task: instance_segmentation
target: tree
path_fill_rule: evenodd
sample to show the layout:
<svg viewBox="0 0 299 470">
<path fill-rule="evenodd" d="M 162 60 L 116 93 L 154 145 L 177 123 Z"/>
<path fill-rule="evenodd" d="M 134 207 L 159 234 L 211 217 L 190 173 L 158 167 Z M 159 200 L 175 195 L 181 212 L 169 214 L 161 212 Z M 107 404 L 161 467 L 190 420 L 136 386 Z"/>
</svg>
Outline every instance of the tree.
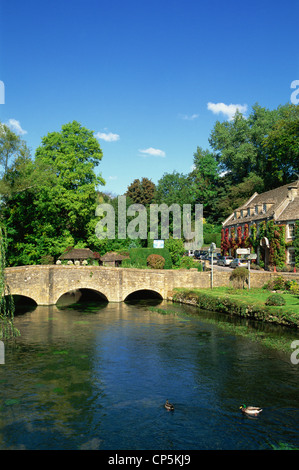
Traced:
<svg viewBox="0 0 299 470">
<path fill-rule="evenodd" d="M 203 204 L 204 216 L 205 218 L 209 218 L 213 202 L 217 194 L 217 185 L 219 178 L 218 164 L 214 155 L 207 150 L 197 147 L 197 150 L 194 154 L 193 164 L 194 168 L 189 176 L 192 184 L 193 199 L 195 203 Z"/>
<path fill-rule="evenodd" d="M 217 154 L 217 158 L 220 165 L 220 169 L 224 171 L 231 171 L 233 182 L 238 183 L 252 171 L 254 171 L 256 163 L 256 151 L 253 144 L 250 139 L 250 127 L 248 121 L 243 117 L 241 113 L 237 112 L 232 121 L 221 122 L 217 121 L 210 135 L 209 142 L 212 148 Z"/>
<path fill-rule="evenodd" d="M 3 176 L 5 175 L 12 160 L 17 157 L 22 150 L 24 151 L 26 150 L 26 146 L 25 142 L 21 140 L 21 138 L 14 133 L 9 127 L 4 124 L 0 123 L 0 165 L 2 168 Z"/>
<path fill-rule="evenodd" d="M 216 223 L 222 222 L 237 208 L 241 206 L 256 192 L 261 193 L 264 189 L 264 182 L 261 177 L 251 172 L 240 184 L 233 184 L 230 178 L 230 175 L 225 175 L 219 179 L 219 183 L 217 195 L 214 201 L 217 201 L 217 206 L 213 208 L 212 214 Z"/>
<path fill-rule="evenodd" d="M 295 105 L 290 105 L 280 109 L 279 117 L 272 129 L 263 139 L 263 147 L 267 160 L 267 172 L 269 176 L 268 180 L 268 184 L 272 186 L 278 186 L 288 183 L 292 178 L 296 178 L 296 171 L 298 174 L 299 168 L 299 107 Z"/>
<path fill-rule="evenodd" d="M 238 184 L 251 173 L 255 174 L 263 178 L 266 183 L 266 189 L 270 189 L 283 183 L 290 175 L 290 169 L 295 167 L 290 163 L 295 155 L 297 164 L 298 146 L 296 139 L 298 132 L 298 106 L 287 104 L 272 110 L 267 109 L 255 104 L 250 115 L 246 120 L 238 111 L 232 121 L 221 122 L 217 121 L 211 133 L 209 141 L 212 148 L 216 153 L 221 169 L 231 173 L 233 183 Z M 269 178 L 274 172 L 274 178 Z"/>
<path fill-rule="evenodd" d="M 44 219 L 53 224 L 56 228 L 61 227 L 67 228 L 76 240 L 85 234 L 85 227 L 95 210 L 97 186 L 105 184 L 103 177 L 95 175 L 95 169 L 99 164 L 103 155 L 99 144 L 92 131 L 82 127 L 80 123 L 74 122 L 63 125 L 60 132 L 52 132 L 42 139 L 42 145 L 36 149 L 36 162 L 45 164 L 53 169 L 56 174 L 55 184 L 51 187 L 42 187 L 37 206 Z"/>
<path fill-rule="evenodd" d="M 97 139 L 93 136 L 93 132 L 81 126 L 77 121 L 62 126 L 61 132 L 53 132 L 44 137 L 41 145 L 36 151 L 35 161 L 18 158 L 13 166 L 7 173 L 5 182 L 11 189 L 4 198 L 3 213 L 4 222 L 7 228 L 9 243 L 8 257 L 10 264 L 28 264 L 39 263 L 43 256 L 48 255 L 54 258 L 61 254 L 69 246 L 75 246 L 78 242 L 86 244 L 90 234 L 91 222 L 95 217 L 98 184 L 104 184 L 102 177 L 95 174 L 95 170 L 102 158 L 102 152 Z M 21 190 L 15 190 L 22 181 Z"/>
<path fill-rule="evenodd" d="M 175 171 L 172 173 L 165 173 L 159 181 L 158 181 L 156 194 L 155 201 L 160 204 L 164 203 L 169 206 L 174 203 L 176 203 L 182 206 L 184 204 L 192 204 L 194 201 L 194 197 L 192 191 L 191 185 L 191 181 L 189 175 L 185 175 Z"/>
<path fill-rule="evenodd" d="M 135 203 L 146 205 L 152 203 L 154 198 L 156 189 L 155 185 L 152 181 L 145 177 L 140 180 L 136 178 L 130 186 L 129 185 L 125 194 L 128 197 Z"/>
</svg>

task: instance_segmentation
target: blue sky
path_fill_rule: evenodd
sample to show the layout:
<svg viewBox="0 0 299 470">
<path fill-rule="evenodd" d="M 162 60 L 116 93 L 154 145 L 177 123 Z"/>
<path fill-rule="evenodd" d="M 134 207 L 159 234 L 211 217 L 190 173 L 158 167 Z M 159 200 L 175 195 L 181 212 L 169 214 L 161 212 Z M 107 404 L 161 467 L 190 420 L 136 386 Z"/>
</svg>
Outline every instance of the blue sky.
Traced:
<svg viewBox="0 0 299 470">
<path fill-rule="evenodd" d="M 299 0 L 280 1 L 256 0 L 248 2 L 233 1 L 147 0 L 53 0 L 49 2 L 38 0 L 0 0 L 0 80 L 5 84 L 5 103 L 0 105 L 0 120 L 19 132 L 34 152 L 48 132 L 59 131 L 63 124 L 75 120 L 93 131 L 99 140 L 103 153 L 103 160 L 98 168 L 106 182 L 105 191 L 122 195 L 135 178 L 149 177 L 155 183 L 166 173 L 177 171 L 185 174 L 190 171 L 197 146 L 209 148 L 208 138 L 216 121 L 229 119 L 237 104 L 247 116 L 255 102 L 271 109 L 290 101 L 292 81 L 299 80 L 298 20 L 299 16 Z"/>
</svg>

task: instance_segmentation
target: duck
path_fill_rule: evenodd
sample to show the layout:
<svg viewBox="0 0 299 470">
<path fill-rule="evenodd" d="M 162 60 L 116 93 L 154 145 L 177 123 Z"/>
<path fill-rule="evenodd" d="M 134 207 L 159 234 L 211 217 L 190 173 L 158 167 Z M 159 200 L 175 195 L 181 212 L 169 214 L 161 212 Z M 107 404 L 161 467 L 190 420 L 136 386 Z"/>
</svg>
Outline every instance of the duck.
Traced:
<svg viewBox="0 0 299 470">
<path fill-rule="evenodd" d="M 173 411 L 174 409 L 174 405 L 169 402 L 167 398 L 165 405 L 163 406 L 169 411 Z"/>
<path fill-rule="evenodd" d="M 253 416 L 257 416 L 262 410 L 262 408 L 251 406 L 247 406 L 243 404 L 243 405 L 240 406 L 241 411 L 246 414 L 249 415 Z"/>
</svg>

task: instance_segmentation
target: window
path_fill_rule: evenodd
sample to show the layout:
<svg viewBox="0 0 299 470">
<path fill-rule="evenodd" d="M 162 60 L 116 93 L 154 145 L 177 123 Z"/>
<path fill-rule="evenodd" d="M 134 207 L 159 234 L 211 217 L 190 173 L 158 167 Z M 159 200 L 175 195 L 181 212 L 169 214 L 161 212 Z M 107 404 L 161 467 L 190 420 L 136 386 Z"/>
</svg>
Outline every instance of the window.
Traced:
<svg viewBox="0 0 299 470">
<path fill-rule="evenodd" d="M 295 224 L 291 223 L 292 224 L 288 224 L 288 238 L 294 238 L 295 236 Z"/>
<path fill-rule="evenodd" d="M 289 258 L 288 263 L 294 265 L 295 263 L 295 250 L 289 250 Z"/>
<path fill-rule="evenodd" d="M 255 208 L 255 215 L 258 215 L 259 211 L 258 210 L 258 205 L 256 205 Z"/>
<path fill-rule="evenodd" d="M 250 216 L 250 208 L 248 208 L 247 211 L 247 216 Z"/>
<path fill-rule="evenodd" d="M 263 212 L 266 213 L 267 209 L 267 205 L 265 202 L 263 205 Z"/>
<path fill-rule="evenodd" d="M 256 224 L 257 230 L 257 235 L 259 235 L 260 231 L 260 224 L 258 224 L 260 223 Z"/>
</svg>

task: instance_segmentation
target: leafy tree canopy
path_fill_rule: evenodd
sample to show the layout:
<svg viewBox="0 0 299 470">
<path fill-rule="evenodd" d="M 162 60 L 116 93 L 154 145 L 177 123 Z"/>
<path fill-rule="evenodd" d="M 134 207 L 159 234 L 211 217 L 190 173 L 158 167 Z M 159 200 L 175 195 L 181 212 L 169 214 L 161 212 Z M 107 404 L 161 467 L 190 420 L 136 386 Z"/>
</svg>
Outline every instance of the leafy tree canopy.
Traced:
<svg viewBox="0 0 299 470">
<path fill-rule="evenodd" d="M 140 180 L 136 178 L 130 186 L 129 186 L 125 195 L 131 199 L 135 203 L 146 205 L 152 203 L 155 195 L 156 188 L 154 183 L 149 179 L 144 177 Z"/>
</svg>

